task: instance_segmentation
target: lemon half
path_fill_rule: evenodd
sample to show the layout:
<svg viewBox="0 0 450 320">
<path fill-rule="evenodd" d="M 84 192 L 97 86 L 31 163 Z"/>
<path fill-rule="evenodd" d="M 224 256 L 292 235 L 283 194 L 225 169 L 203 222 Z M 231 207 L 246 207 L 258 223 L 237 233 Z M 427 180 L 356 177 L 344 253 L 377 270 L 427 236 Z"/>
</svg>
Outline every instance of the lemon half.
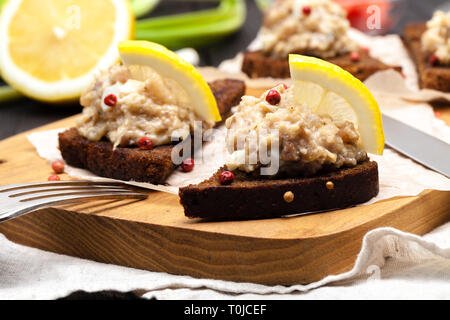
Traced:
<svg viewBox="0 0 450 320">
<path fill-rule="evenodd" d="M 122 62 L 127 65 L 135 65 L 148 66 L 164 77 L 174 80 L 186 91 L 191 101 L 194 112 L 204 120 L 217 122 L 222 120 L 217 105 L 216 100 L 209 86 L 197 69 L 177 55 L 176 53 L 159 44 L 147 41 L 121 41 L 118 46 Z"/>
<path fill-rule="evenodd" d="M 311 110 L 319 114 L 328 114 L 335 120 L 347 120 L 353 122 L 360 133 L 363 148 L 370 153 L 381 155 L 384 149 L 384 136 L 381 113 L 377 102 L 371 93 L 363 83 L 348 72 L 335 65 L 320 59 L 296 54 L 291 54 L 289 57 L 290 73 L 294 83 L 294 93 L 296 100 L 300 103 L 306 103 Z"/>
<path fill-rule="evenodd" d="M 10 85 L 27 96 L 40 100 L 52 102 L 75 99 L 89 84 L 92 79 L 92 74 L 99 69 L 105 69 L 119 60 L 117 46 L 120 41 L 132 38 L 134 34 L 134 17 L 128 0 L 8 0 L 1 11 L 0 22 L 0 68 L 2 76 Z"/>
</svg>

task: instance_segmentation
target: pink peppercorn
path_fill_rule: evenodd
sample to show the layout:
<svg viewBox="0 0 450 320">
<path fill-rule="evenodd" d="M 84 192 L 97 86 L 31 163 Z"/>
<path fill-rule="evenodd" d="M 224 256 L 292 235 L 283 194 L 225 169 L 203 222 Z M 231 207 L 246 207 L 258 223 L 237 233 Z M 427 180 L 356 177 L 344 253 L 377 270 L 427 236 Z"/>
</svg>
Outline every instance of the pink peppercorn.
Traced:
<svg viewBox="0 0 450 320">
<path fill-rule="evenodd" d="M 64 162 L 60 161 L 54 161 L 51 166 L 52 166 L 53 171 L 58 174 L 63 173 L 64 171 Z"/>
<path fill-rule="evenodd" d="M 358 61 L 360 60 L 360 56 L 359 52 L 353 51 L 355 52 L 351 52 L 350 57 L 351 60 L 354 61 Z"/>
<path fill-rule="evenodd" d="M 303 14 L 308 15 L 310 15 L 311 11 L 312 11 L 310 6 L 304 6 L 302 9 Z"/>
<path fill-rule="evenodd" d="M 234 178 L 234 174 L 232 172 L 228 171 L 224 171 L 220 174 L 219 179 L 221 184 L 226 185 L 231 184 L 233 182 Z"/>
<path fill-rule="evenodd" d="M 192 158 L 188 158 L 184 160 L 183 161 L 181 165 L 183 171 L 185 172 L 189 172 L 193 170 L 195 163 L 194 165 L 194 160 Z"/>
<path fill-rule="evenodd" d="M 274 105 L 275 105 L 279 104 L 281 100 L 281 96 L 279 92 L 276 90 L 272 90 L 274 89 L 270 90 L 269 90 L 266 96 L 266 100 L 269 104 Z"/>
<path fill-rule="evenodd" d="M 143 137 L 138 140 L 137 144 L 139 148 L 139 149 L 144 150 L 149 150 L 153 148 L 153 143 L 151 139 L 147 137 Z"/>
<path fill-rule="evenodd" d="M 61 180 L 59 176 L 57 175 L 52 175 L 48 177 L 48 181 L 59 181 Z"/>
<path fill-rule="evenodd" d="M 107 95 L 104 99 L 104 103 L 108 106 L 112 107 L 116 105 L 117 101 L 117 97 L 113 94 L 111 94 Z"/>
<path fill-rule="evenodd" d="M 438 64 L 439 64 L 439 58 L 434 54 L 432 54 L 429 59 L 430 64 L 434 66 Z"/>
</svg>

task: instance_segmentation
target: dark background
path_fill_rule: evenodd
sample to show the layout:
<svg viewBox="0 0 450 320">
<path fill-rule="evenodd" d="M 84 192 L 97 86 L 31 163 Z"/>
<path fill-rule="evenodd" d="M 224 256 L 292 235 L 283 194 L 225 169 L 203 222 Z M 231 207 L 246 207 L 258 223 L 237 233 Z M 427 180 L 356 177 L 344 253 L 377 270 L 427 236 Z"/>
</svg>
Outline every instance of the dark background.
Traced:
<svg viewBox="0 0 450 320">
<path fill-rule="evenodd" d="M 21 132 L 38 127 L 51 122 L 79 113 L 82 109 L 77 105 L 47 105 L 24 98 L 16 101 L 0 104 L 0 140 Z M 244 50 L 254 38 L 261 24 L 262 18 L 262 14 L 256 6 L 253 0 L 247 0 L 247 18 L 244 27 L 238 32 L 221 43 L 209 48 L 199 50 L 202 65 L 211 65 L 216 66 L 223 60 L 233 57 L 240 51 Z M 450 4 L 449 0 L 407 0 L 407 4 L 403 15 L 398 24 L 392 32 L 400 33 L 406 23 L 411 22 L 416 22 L 429 19 L 436 7 L 445 3 Z M 165 0 L 161 2 L 157 8 L 150 16 L 154 16 L 163 15 L 202 9 L 213 6 L 215 4 L 186 1 L 180 1 L 174 2 Z"/>
</svg>

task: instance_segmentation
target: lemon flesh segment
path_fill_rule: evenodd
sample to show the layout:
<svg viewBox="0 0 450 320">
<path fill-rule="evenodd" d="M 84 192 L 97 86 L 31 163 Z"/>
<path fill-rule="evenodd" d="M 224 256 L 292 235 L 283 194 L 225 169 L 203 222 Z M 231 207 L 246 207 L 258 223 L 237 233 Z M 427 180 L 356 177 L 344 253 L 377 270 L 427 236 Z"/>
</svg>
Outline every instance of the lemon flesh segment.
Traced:
<svg viewBox="0 0 450 320">
<path fill-rule="evenodd" d="M 320 105 L 315 112 L 319 114 L 327 114 L 331 116 L 333 120 L 338 121 L 349 121 L 354 123 L 357 130 L 359 127 L 358 118 L 354 110 L 345 99 L 333 92 L 327 92 L 324 97 Z"/>
<path fill-rule="evenodd" d="M 164 77 L 174 80 L 184 89 L 190 98 L 194 112 L 202 119 L 206 121 L 213 121 L 218 122 L 222 120 L 217 105 L 216 100 L 209 86 L 197 69 L 193 66 L 181 58 L 174 52 L 159 44 L 147 41 L 121 41 L 118 46 L 121 59 L 124 64 L 129 65 L 137 65 L 148 66 Z"/>
<path fill-rule="evenodd" d="M 45 101 L 61 101 L 77 98 L 92 80 L 92 75 L 99 69 L 105 69 L 120 60 L 117 50 L 117 45 L 120 41 L 132 38 L 134 33 L 134 17 L 128 0 L 40 0 L 9 0 L 2 9 L 0 19 L 0 67 L 2 75 L 9 84 L 30 97 Z"/>
<path fill-rule="evenodd" d="M 300 101 L 308 106 L 311 110 L 315 112 L 321 103 L 326 93 L 326 90 L 318 84 L 312 82 L 299 80 L 295 80 L 294 83 L 295 83 L 294 98 L 296 101 Z"/>
<path fill-rule="evenodd" d="M 335 120 L 345 120 L 353 122 L 356 126 L 360 133 L 363 148 L 369 153 L 381 155 L 384 149 L 384 137 L 381 113 L 377 102 L 365 85 L 359 80 L 349 73 L 341 68 L 335 65 L 320 59 L 296 54 L 290 54 L 289 61 L 291 77 L 294 81 L 294 93 L 298 102 L 308 104 L 311 110 L 319 114 L 328 114 Z"/>
</svg>

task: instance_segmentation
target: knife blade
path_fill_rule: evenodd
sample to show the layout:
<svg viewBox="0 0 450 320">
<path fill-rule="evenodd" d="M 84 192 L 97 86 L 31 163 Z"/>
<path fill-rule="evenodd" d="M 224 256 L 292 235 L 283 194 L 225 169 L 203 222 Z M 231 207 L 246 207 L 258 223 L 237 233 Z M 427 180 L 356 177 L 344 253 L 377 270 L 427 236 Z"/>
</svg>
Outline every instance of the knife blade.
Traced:
<svg viewBox="0 0 450 320">
<path fill-rule="evenodd" d="M 444 175 L 450 179 L 450 144 L 423 132 L 402 122 L 382 113 L 383 127 L 385 135 L 385 143 L 389 146 L 408 157 L 435 171 Z"/>
</svg>

